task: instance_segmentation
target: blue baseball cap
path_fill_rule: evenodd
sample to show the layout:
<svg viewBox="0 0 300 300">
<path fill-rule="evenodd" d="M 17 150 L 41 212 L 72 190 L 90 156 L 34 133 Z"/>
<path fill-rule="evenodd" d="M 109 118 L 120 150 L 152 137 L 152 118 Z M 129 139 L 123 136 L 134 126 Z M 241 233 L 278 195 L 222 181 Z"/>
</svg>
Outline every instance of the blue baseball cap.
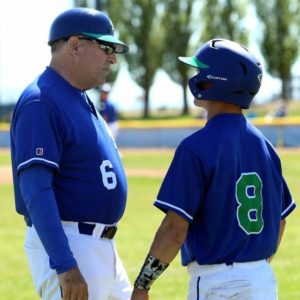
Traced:
<svg viewBox="0 0 300 300">
<path fill-rule="evenodd" d="M 67 10 L 57 16 L 54 20 L 51 26 L 49 34 L 48 45 L 52 45 L 55 41 L 72 36 L 82 35 L 89 38 L 105 42 L 106 43 L 114 45 L 116 53 L 124 53 L 128 51 L 128 46 L 124 43 L 115 37 L 114 32 L 114 27 L 112 22 L 108 16 L 102 12 L 95 9 L 87 8 L 82 8 L 81 7 Z"/>
</svg>

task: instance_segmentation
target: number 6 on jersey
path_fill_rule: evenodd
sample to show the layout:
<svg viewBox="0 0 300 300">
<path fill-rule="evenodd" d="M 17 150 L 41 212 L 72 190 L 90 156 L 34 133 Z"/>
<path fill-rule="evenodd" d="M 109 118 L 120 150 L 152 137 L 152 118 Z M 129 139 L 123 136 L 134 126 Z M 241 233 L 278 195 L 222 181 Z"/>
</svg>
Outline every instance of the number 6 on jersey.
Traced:
<svg viewBox="0 0 300 300">
<path fill-rule="evenodd" d="M 113 167 L 112 162 L 111 164 L 110 160 L 105 160 L 101 163 L 100 168 L 100 169 L 102 176 L 102 181 L 104 186 L 109 190 L 113 189 L 116 187 L 117 183 L 117 179 L 115 173 L 112 171 Z"/>
</svg>

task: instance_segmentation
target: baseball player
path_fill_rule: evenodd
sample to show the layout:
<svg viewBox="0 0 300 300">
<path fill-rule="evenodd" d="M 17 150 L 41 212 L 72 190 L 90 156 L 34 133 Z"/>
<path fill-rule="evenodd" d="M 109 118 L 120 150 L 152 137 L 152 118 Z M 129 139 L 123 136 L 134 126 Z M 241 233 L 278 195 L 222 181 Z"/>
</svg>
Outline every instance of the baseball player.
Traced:
<svg viewBox="0 0 300 300">
<path fill-rule="evenodd" d="M 127 194 L 127 183 L 117 148 L 105 122 L 97 112 L 85 91 L 105 83 L 111 64 L 116 64 L 116 54 L 128 52 L 128 47 L 114 36 L 113 24 L 107 15 L 99 11 L 86 8 L 75 8 L 66 11 L 57 16 L 51 25 L 49 41 L 52 56 L 50 64 L 40 76 L 24 90 L 14 110 L 11 126 L 11 150 L 16 208 L 17 212 L 24 216 L 26 227 L 25 249 L 37 293 L 44 300 L 72 299 L 83 300 L 129 300 L 132 288 L 115 247 L 114 236 L 117 230 L 117 224 L 124 212 Z"/>
<path fill-rule="evenodd" d="M 189 80 L 189 87 L 195 98 L 194 105 L 206 108 L 208 116 L 205 127 L 184 139 L 177 148 L 172 162 L 161 187 L 154 205 L 167 214 L 157 231 L 148 255 L 135 282 L 131 300 L 148 299 L 148 290 L 155 279 L 165 270 L 181 248 L 182 264 L 187 267 L 190 277 L 188 300 L 221 299 L 258 300 L 277 300 L 276 281 L 268 260 L 276 252 L 283 233 L 286 218 L 296 206 L 294 202 L 282 174 L 280 159 L 271 145 L 259 131 L 245 119 L 241 109 L 247 109 L 261 85 L 262 71 L 260 62 L 243 46 L 229 40 L 215 39 L 204 44 L 193 57 L 179 57 L 181 61 L 197 69 L 197 74 Z"/>
<path fill-rule="evenodd" d="M 119 127 L 118 122 L 118 118 L 116 109 L 114 105 L 110 100 L 109 98 L 109 94 L 111 90 L 111 87 L 109 83 L 106 83 L 101 86 L 100 96 L 99 111 L 102 117 L 107 123 L 111 131 L 114 138 L 115 139 L 117 138 Z"/>
</svg>

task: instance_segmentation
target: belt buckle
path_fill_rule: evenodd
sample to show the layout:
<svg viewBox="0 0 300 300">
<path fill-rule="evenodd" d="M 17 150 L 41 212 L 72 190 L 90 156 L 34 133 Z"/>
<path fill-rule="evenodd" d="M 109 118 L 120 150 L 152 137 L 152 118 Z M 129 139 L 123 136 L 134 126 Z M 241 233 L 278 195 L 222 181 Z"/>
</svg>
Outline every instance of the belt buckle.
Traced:
<svg viewBox="0 0 300 300">
<path fill-rule="evenodd" d="M 115 235 L 117 231 L 117 227 L 115 226 L 106 226 L 103 231 L 101 235 L 101 239 L 102 238 L 112 239 Z"/>
</svg>

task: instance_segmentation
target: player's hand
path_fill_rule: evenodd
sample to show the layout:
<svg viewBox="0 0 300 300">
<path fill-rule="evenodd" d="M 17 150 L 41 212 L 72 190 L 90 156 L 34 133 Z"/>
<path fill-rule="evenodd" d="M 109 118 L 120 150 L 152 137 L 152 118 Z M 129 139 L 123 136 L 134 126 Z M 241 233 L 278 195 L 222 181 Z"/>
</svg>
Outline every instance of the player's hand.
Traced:
<svg viewBox="0 0 300 300">
<path fill-rule="evenodd" d="M 58 275 L 59 281 L 62 291 L 63 300 L 88 300 L 88 286 L 81 273 L 78 267 L 74 268 L 73 268 L 68 271 Z"/>
<path fill-rule="evenodd" d="M 134 288 L 131 298 L 131 300 L 148 300 L 149 298 L 148 291 L 146 290 L 141 290 Z"/>
</svg>

